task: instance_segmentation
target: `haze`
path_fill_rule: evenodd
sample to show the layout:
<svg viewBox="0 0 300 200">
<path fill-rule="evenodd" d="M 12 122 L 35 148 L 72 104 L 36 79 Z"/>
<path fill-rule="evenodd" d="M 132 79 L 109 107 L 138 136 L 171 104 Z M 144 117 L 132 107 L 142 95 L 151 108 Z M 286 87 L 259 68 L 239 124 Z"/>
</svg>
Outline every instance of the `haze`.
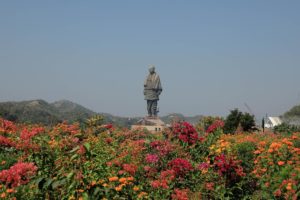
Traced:
<svg viewBox="0 0 300 200">
<path fill-rule="evenodd" d="M 160 115 L 176 112 L 188 115 L 227 115 L 231 109 L 237 108 L 247 112 L 246 103 L 258 118 L 266 114 L 278 116 L 300 102 L 300 38 L 300 1 L 255 0 L 251 1 L 137 1 L 13 1 L 0 1 L 0 101 L 16 101 L 34 99 L 43 99 L 51 102 L 62 99 L 67 99 L 78 103 L 97 112 L 105 112 L 123 116 L 142 116 L 146 114 L 146 103 L 143 98 L 143 82 L 148 72 L 148 64 L 154 64 L 162 82 L 163 90 L 159 103 Z"/>
</svg>

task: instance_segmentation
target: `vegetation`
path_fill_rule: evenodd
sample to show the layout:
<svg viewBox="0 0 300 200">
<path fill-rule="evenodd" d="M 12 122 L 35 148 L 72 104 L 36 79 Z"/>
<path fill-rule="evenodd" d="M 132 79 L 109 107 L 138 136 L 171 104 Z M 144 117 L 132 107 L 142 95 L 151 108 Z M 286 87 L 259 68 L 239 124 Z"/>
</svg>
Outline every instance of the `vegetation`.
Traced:
<svg viewBox="0 0 300 200">
<path fill-rule="evenodd" d="M 250 132 L 256 130 L 254 116 L 249 114 L 250 113 L 243 113 L 238 110 L 239 109 L 233 109 L 227 117 L 225 121 L 224 132 L 227 133 L 235 133 L 239 126 L 246 132 Z"/>
<path fill-rule="evenodd" d="M 264 134 L 256 133 L 223 134 L 224 121 L 219 118 L 203 120 L 205 125 L 197 129 L 187 122 L 174 123 L 172 127 L 161 133 L 152 134 L 144 130 L 131 131 L 123 128 L 120 129 L 111 124 L 106 124 L 101 116 L 89 119 L 83 127 L 76 123 L 71 124 L 63 123 L 48 127 L 32 124 L 22 124 L 0 119 L 0 199 L 65 199 L 72 200 L 107 199 L 172 199 L 176 200 L 193 199 L 300 199 L 300 133 L 278 134 L 268 133 Z"/>
</svg>

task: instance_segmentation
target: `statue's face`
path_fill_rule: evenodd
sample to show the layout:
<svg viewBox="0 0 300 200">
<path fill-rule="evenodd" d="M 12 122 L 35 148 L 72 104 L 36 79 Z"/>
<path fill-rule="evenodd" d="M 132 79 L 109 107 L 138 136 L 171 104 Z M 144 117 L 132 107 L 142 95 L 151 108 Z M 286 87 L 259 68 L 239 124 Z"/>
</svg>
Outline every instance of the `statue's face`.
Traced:
<svg viewBox="0 0 300 200">
<path fill-rule="evenodd" d="M 155 72 L 155 68 L 154 67 L 150 67 L 149 70 L 150 74 L 156 73 Z"/>
</svg>

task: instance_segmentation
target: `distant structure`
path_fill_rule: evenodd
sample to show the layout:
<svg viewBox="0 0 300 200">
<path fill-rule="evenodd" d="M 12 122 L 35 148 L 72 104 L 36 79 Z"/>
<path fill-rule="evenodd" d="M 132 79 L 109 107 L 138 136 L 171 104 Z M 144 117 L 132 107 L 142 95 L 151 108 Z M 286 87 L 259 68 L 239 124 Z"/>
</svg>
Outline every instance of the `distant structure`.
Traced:
<svg viewBox="0 0 300 200">
<path fill-rule="evenodd" d="M 282 120 L 278 117 L 266 117 L 265 123 L 264 127 L 265 125 L 265 128 L 274 128 L 274 127 L 282 124 Z"/>
<path fill-rule="evenodd" d="M 134 125 L 132 125 L 131 129 L 133 130 L 142 129 L 146 129 L 151 132 L 154 133 L 163 131 L 166 127 L 165 123 L 161 120 L 158 118 L 154 119 L 148 118 L 147 117 L 140 120 Z"/>
</svg>

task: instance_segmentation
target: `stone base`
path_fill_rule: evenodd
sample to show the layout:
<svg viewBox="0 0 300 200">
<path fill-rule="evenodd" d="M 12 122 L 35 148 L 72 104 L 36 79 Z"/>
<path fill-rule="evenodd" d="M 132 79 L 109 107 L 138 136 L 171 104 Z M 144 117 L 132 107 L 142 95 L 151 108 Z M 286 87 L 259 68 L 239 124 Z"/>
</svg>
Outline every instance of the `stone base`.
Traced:
<svg viewBox="0 0 300 200">
<path fill-rule="evenodd" d="M 131 126 L 132 131 L 133 130 L 142 129 L 146 129 L 151 132 L 154 133 L 163 131 L 166 127 L 165 123 L 158 117 L 145 117 L 137 122 L 136 124 Z"/>
</svg>

